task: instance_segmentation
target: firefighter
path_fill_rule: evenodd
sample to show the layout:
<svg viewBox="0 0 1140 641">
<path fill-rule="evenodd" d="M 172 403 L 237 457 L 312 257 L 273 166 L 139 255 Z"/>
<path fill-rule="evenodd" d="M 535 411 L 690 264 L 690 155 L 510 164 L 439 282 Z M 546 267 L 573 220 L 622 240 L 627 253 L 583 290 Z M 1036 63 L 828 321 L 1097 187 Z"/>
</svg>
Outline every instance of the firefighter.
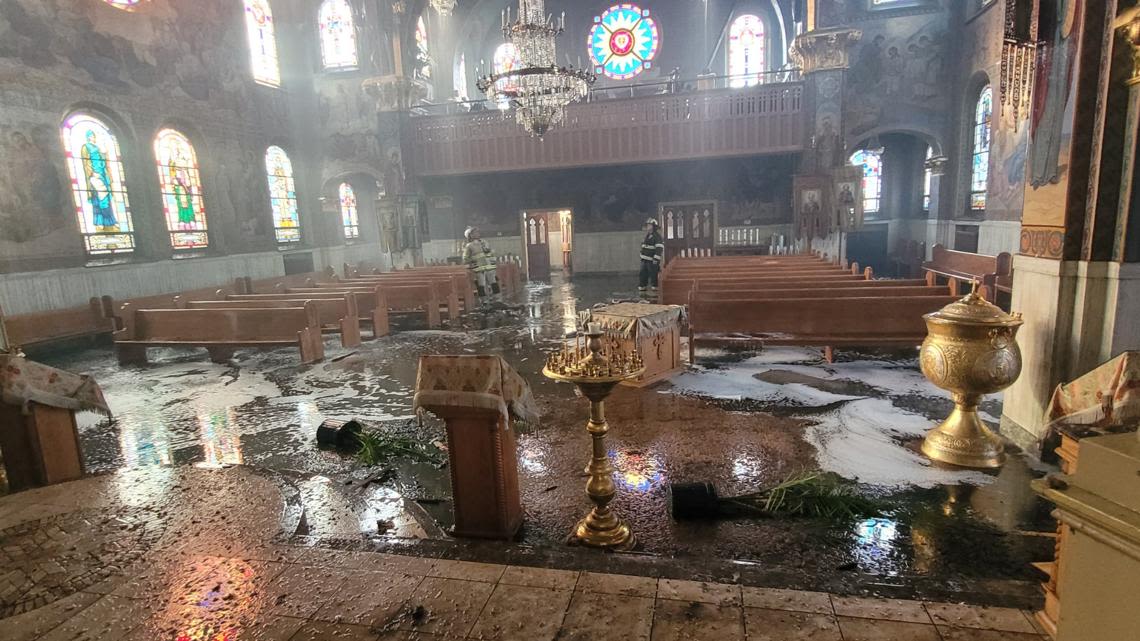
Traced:
<svg viewBox="0 0 1140 641">
<path fill-rule="evenodd" d="M 494 254 L 486 242 L 482 240 L 478 227 L 470 227 L 465 230 L 464 235 L 466 241 L 462 256 L 464 262 L 471 271 L 473 275 L 481 305 L 497 302 L 500 289 L 497 279 L 497 267 Z"/>
<path fill-rule="evenodd" d="M 645 223 L 646 234 L 640 249 L 640 257 L 639 294 L 642 299 L 655 297 L 658 284 L 658 277 L 664 253 L 663 239 L 658 230 L 658 223 L 656 219 L 650 218 Z"/>
</svg>

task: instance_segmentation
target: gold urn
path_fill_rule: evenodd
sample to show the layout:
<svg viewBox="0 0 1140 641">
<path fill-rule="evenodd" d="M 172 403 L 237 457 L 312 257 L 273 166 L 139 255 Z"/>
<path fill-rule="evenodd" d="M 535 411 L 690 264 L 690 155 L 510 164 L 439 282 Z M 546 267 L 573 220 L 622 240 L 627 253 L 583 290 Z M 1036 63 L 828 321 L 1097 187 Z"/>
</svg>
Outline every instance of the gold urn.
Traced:
<svg viewBox="0 0 1140 641">
<path fill-rule="evenodd" d="M 1023 323 L 1020 314 L 1009 315 L 985 300 L 975 291 L 968 296 L 924 317 L 929 331 L 920 353 L 921 371 L 933 384 L 952 393 L 955 409 L 938 427 L 927 434 L 921 450 L 933 460 L 970 468 L 997 468 L 1005 462 L 1002 440 L 985 426 L 978 416 L 977 407 L 984 395 L 999 392 L 1014 383 L 1021 373 L 1022 357 L 1014 336 Z"/>
</svg>

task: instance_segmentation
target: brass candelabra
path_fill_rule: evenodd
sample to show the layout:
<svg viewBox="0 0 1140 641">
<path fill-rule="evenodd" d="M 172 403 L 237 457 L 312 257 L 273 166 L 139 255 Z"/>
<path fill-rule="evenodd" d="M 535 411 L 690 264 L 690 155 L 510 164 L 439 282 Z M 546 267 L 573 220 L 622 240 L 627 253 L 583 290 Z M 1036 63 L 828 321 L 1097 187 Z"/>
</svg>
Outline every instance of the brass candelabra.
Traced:
<svg viewBox="0 0 1140 641">
<path fill-rule="evenodd" d="M 586 486 L 587 496 L 594 506 L 590 513 L 576 525 L 571 537 L 590 547 L 629 549 L 635 544 L 631 528 L 608 507 L 615 495 L 614 468 L 609 460 L 605 442 L 609 430 L 604 411 L 604 402 L 619 382 L 640 376 L 645 370 L 640 354 L 623 346 L 625 342 L 615 333 L 608 333 L 591 323 L 582 338 L 577 339 L 573 345 L 565 345 L 562 350 L 549 355 L 543 373 L 550 379 L 574 383 L 591 404 L 590 417 L 586 429 L 592 439 L 592 456 L 586 471 L 589 477 Z"/>
</svg>

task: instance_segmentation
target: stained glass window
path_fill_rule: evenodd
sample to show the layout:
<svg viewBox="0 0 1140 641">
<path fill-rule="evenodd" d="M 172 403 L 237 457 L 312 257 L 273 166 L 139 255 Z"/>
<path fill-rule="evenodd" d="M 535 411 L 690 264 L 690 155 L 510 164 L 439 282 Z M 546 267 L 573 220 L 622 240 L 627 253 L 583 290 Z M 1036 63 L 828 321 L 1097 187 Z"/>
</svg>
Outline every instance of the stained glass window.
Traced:
<svg viewBox="0 0 1140 641">
<path fill-rule="evenodd" d="M 341 216 L 344 233 L 346 239 L 351 239 L 358 238 L 360 234 L 357 202 L 354 190 L 350 184 L 346 182 L 340 185 L 339 190 L 339 199 Z"/>
<path fill-rule="evenodd" d="M 856 151 L 850 158 L 850 163 L 855 166 L 861 167 L 863 172 L 862 185 L 864 215 L 871 216 L 878 213 L 881 205 L 882 181 L 882 167 L 881 150 L 869 149 Z"/>
<path fill-rule="evenodd" d="M 417 47 L 417 73 L 422 77 L 426 79 L 431 77 L 431 61 L 429 51 L 426 24 L 422 15 L 417 20 L 415 35 L 415 39 Z"/>
<path fill-rule="evenodd" d="M 104 122 L 88 114 L 76 113 L 67 118 L 62 127 L 62 135 L 79 225 L 87 254 L 94 255 L 122 254 L 134 251 L 134 233 L 124 175 L 124 169 L 118 143 L 114 135 Z"/>
<path fill-rule="evenodd" d="M 268 0 L 245 0 L 246 23 L 250 50 L 253 78 L 257 83 L 279 88 L 281 80 L 274 25 L 271 9 Z"/>
<path fill-rule="evenodd" d="M 923 211 L 929 211 L 931 205 L 933 166 L 929 163 L 933 157 L 933 148 L 929 146 L 925 158 L 923 184 Z"/>
<path fill-rule="evenodd" d="M 633 78 L 650 67 L 660 47 L 660 33 L 656 22 L 650 15 L 650 11 L 631 4 L 620 4 L 611 7 L 594 19 L 594 24 L 588 35 L 588 51 L 596 73 L 618 80 Z"/>
<path fill-rule="evenodd" d="M 324 0 L 318 14 L 318 24 L 323 65 L 326 70 L 355 69 L 358 64 L 357 38 L 352 10 L 347 0 Z"/>
<path fill-rule="evenodd" d="M 750 14 L 738 16 L 732 23 L 729 30 L 728 57 L 728 73 L 731 77 L 730 86 L 736 88 L 753 86 L 759 83 L 759 75 L 765 71 L 765 55 L 766 39 L 764 25 L 758 16 Z"/>
<path fill-rule="evenodd" d="M 971 178 L 970 189 L 970 208 L 975 211 L 984 211 L 987 203 L 987 196 L 992 117 L 992 87 L 988 85 L 981 90 L 975 109 L 973 133 Z"/>
<path fill-rule="evenodd" d="M 300 242 L 301 236 L 298 206 L 291 162 L 285 151 L 278 146 L 270 146 L 266 153 L 266 164 L 272 213 L 276 238 L 279 243 Z"/>
<path fill-rule="evenodd" d="M 505 73 L 520 68 L 522 63 L 517 47 L 512 43 L 502 43 L 496 48 L 492 60 L 492 70 L 494 74 Z M 496 82 L 499 91 L 512 91 L 518 89 L 516 79 L 501 79 Z M 498 104 L 500 109 L 505 109 L 509 107 L 509 98 L 501 97 Z"/>
<path fill-rule="evenodd" d="M 195 151 L 189 140 L 181 133 L 172 129 L 164 129 L 156 136 L 154 144 L 167 227 L 170 234 L 172 246 L 177 250 L 203 248 L 208 245 L 207 224 L 198 164 Z"/>
</svg>

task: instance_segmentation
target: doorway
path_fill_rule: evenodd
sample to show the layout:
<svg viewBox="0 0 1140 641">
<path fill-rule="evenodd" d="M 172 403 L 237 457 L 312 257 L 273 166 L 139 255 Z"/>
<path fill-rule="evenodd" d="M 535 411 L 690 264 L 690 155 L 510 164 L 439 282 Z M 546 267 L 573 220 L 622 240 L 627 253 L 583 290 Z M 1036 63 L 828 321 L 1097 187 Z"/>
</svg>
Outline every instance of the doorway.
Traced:
<svg viewBox="0 0 1140 641">
<path fill-rule="evenodd" d="M 522 239 L 528 279 L 538 281 L 548 281 L 553 270 L 558 270 L 568 277 L 573 271 L 572 255 L 573 251 L 573 220 L 572 211 L 568 209 L 526 210 L 522 215 Z"/>
</svg>

